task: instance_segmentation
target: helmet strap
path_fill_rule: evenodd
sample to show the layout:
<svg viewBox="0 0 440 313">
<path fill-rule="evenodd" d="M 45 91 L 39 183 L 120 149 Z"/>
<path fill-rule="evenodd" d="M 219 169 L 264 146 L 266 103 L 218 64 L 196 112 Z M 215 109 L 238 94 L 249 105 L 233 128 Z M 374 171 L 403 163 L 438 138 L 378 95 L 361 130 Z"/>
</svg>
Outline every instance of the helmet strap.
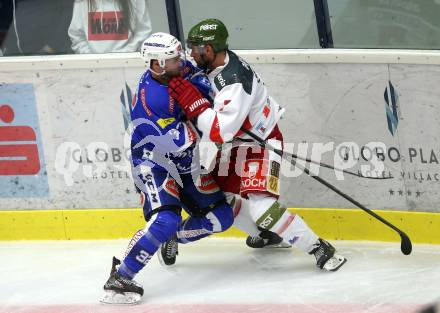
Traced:
<svg viewBox="0 0 440 313">
<path fill-rule="evenodd" d="M 165 68 L 165 60 L 161 59 L 159 60 L 157 60 L 159 64 L 159 65 L 162 69 L 162 72 L 159 73 L 153 70 L 151 66 L 151 62 L 150 64 L 149 69 L 153 74 L 160 76 L 164 75 L 166 73 Z"/>
<path fill-rule="evenodd" d="M 150 66 L 150 71 L 154 74 L 160 76 L 164 75 L 166 72 L 164 69 L 161 73 L 155 72 Z"/>
</svg>

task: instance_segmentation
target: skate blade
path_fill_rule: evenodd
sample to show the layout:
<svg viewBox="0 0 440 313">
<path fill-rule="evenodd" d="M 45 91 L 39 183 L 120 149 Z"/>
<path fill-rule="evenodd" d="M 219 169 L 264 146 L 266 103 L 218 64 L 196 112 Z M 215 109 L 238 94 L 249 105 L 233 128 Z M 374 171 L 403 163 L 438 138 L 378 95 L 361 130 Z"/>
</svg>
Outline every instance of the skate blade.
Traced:
<svg viewBox="0 0 440 313">
<path fill-rule="evenodd" d="M 141 300 L 141 295 L 136 293 L 130 292 L 122 293 L 118 293 L 114 291 L 105 291 L 104 295 L 103 296 L 99 301 L 104 304 L 123 305 L 133 305 L 138 304 Z"/>
<path fill-rule="evenodd" d="M 336 254 L 326 262 L 323 268 L 324 270 L 328 271 L 332 271 L 332 272 L 336 271 L 340 268 L 346 263 L 347 259 L 345 257 Z"/>
<path fill-rule="evenodd" d="M 158 259 L 161 266 L 166 267 L 174 267 L 175 263 L 175 262 L 171 264 L 166 264 L 159 250 L 157 253 L 157 255 Z"/>
</svg>

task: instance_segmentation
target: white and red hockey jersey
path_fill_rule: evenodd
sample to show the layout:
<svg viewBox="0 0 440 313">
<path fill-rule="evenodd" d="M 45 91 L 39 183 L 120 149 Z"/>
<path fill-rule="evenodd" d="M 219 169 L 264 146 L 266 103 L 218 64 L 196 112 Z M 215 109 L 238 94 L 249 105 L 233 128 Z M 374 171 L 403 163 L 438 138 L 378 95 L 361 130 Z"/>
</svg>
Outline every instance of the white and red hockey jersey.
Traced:
<svg viewBox="0 0 440 313">
<path fill-rule="evenodd" d="M 242 127 L 250 131 L 261 138 L 265 140 L 274 128 L 284 111 L 274 99 L 268 95 L 267 89 L 263 82 L 247 63 L 233 52 L 228 50 L 226 54 L 225 65 L 218 67 L 208 74 L 209 79 L 213 88 L 214 98 L 213 108 L 206 109 L 198 118 L 197 126 L 203 133 L 205 138 L 209 137 L 210 141 L 218 143 L 222 143 L 230 141 L 235 138 L 252 139 L 240 130 Z"/>
</svg>

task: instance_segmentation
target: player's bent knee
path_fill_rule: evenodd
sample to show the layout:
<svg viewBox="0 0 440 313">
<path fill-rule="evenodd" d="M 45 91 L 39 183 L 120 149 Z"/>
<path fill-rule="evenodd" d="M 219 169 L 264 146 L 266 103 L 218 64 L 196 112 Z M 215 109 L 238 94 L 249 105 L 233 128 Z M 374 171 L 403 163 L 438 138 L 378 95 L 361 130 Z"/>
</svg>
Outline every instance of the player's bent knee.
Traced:
<svg viewBox="0 0 440 313">
<path fill-rule="evenodd" d="M 181 222 L 181 216 L 173 210 L 162 210 L 152 217 L 151 221 L 147 225 L 148 230 L 158 241 L 162 243 L 168 240 L 176 233 Z"/>
<path fill-rule="evenodd" d="M 283 216 L 286 211 L 286 208 L 281 205 L 278 201 L 276 201 L 265 210 L 263 214 L 260 215 L 256 221 L 256 225 L 260 228 L 267 230 L 271 230 L 280 220 L 282 220 Z"/>
</svg>

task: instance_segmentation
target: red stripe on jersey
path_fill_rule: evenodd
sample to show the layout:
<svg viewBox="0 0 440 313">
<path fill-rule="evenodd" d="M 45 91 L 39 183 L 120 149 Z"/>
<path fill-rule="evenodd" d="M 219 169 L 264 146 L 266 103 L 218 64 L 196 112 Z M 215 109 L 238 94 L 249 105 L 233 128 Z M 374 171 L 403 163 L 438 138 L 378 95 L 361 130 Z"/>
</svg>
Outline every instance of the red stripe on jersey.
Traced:
<svg viewBox="0 0 440 313">
<path fill-rule="evenodd" d="M 218 120 L 217 115 L 216 115 L 210 130 L 210 140 L 217 143 L 223 143 L 223 139 L 221 137 L 220 132 L 220 128 Z"/>
<path fill-rule="evenodd" d="M 136 105 L 137 101 L 137 95 L 135 94 L 132 100 L 132 107 L 133 109 Z"/>
<path fill-rule="evenodd" d="M 141 102 L 143 107 L 147 114 L 147 115 L 151 117 L 152 115 L 152 113 L 148 106 L 146 99 L 146 95 L 145 92 L 146 94 L 145 88 L 142 88 L 141 91 Z"/>
</svg>

